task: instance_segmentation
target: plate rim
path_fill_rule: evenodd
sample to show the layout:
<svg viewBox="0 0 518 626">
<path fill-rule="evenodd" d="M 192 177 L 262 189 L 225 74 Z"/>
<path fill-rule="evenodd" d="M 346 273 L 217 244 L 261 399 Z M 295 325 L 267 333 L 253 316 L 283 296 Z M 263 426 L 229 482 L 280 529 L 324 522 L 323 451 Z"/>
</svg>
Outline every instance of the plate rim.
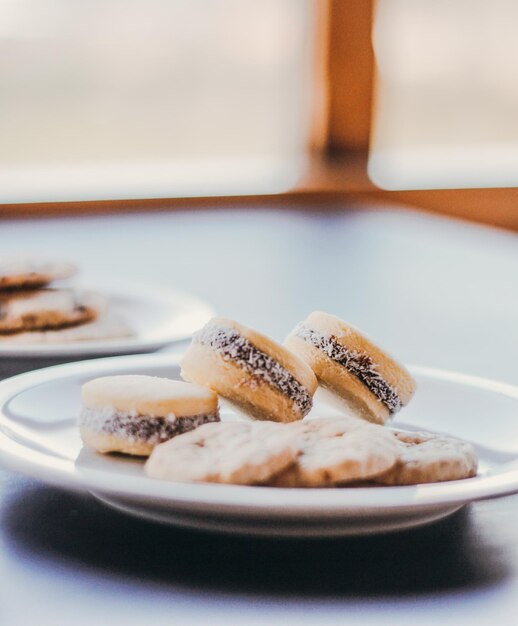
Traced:
<svg viewBox="0 0 518 626">
<path fill-rule="evenodd" d="M 281 517 L 302 515 L 337 516 L 385 515 L 404 510 L 425 511 L 433 508 L 504 496 L 518 492 L 518 466 L 501 473 L 448 482 L 407 486 L 312 489 L 296 489 L 198 483 L 177 483 L 150 479 L 144 476 L 127 476 L 116 472 L 109 481 L 111 473 L 102 469 L 78 468 L 73 460 L 59 458 L 24 445 L 7 434 L 3 408 L 7 402 L 20 393 L 43 383 L 73 377 L 78 373 L 103 375 L 103 371 L 140 369 L 147 367 L 178 367 L 180 353 L 158 354 L 109 357 L 63 364 L 23 373 L 0 382 L 0 467 L 24 474 L 35 479 L 68 489 L 94 491 L 151 502 L 190 508 L 194 506 L 227 512 L 246 510 L 251 514 L 274 514 Z M 408 368 L 417 375 L 484 389 L 518 400 L 518 386 L 485 378 L 432 367 L 413 365 Z M 375 490 L 376 498 L 371 497 Z"/>
<path fill-rule="evenodd" d="M 120 355 L 134 354 L 139 352 L 154 351 L 166 346 L 188 339 L 191 335 L 202 323 L 196 322 L 191 331 L 175 336 L 171 335 L 160 338 L 154 338 L 144 339 L 136 337 L 130 337 L 100 340 L 42 344 L 13 344 L 3 345 L 0 339 L 0 358 L 47 358 Z M 208 319 L 214 315 L 214 310 L 208 302 L 197 296 L 175 288 L 143 284 L 137 281 L 131 282 L 122 280 L 102 278 L 85 282 L 79 282 L 69 286 L 81 291 L 90 291 L 105 295 L 109 298 L 125 297 L 130 296 L 137 299 L 143 294 L 142 301 L 147 300 L 161 301 L 165 304 L 180 300 L 185 304 L 197 308 L 199 316 Z M 64 284 L 63 288 L 69 287 Z"/>
</svg>

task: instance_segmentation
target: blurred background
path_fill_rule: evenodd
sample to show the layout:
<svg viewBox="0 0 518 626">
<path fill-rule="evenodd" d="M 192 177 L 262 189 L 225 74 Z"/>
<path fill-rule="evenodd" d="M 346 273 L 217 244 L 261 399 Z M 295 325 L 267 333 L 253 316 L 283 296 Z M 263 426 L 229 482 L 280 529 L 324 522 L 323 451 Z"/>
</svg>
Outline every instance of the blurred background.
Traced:
<svg viewBox="0 0 518 626">
<path fill-rule="evenodd" d="M 518 150 L 518 85 L 513 70 L 518 61 L 518 5 L 512 0 L 251 0 L 0 0 L 0 205 L 134 199 L 204 197 L 223 198 L 236 195 L 377 193 L 383 190 L 432 190 L 515 187 Z M 495 197 L 481 195 L 467 212 L 468 195 L 410 195 L 407 200 L 415 205 L 509 226 L 510 217 L 503 210 L 517 198 L 500 193 L 501 216 L 489 211 Z"/>
<path fill-rule="evenodd" d="M 285 189 L 295 183 L 308 142 L 310 123 L 315 20 L 313 3 L 309 0 L 95 0 L 0 0 L 0 73 L 2 88 L 0 103 L 0 157 L 2 202 L 110 198 L 139 196 L 224 194 L 271 192 Z"/>
<path fill-rule="evenodd" d="M 373 36 L 377 68 L 377 97 L 369 172 L 376 183 L 390 189 L 496 186 L 515 186 L 518 179 L 516 164 L 518 160 L 518 82 L 515 70 L 518 64 L 518 4 L 512 0 L 377 0 Z"/>
</svg>

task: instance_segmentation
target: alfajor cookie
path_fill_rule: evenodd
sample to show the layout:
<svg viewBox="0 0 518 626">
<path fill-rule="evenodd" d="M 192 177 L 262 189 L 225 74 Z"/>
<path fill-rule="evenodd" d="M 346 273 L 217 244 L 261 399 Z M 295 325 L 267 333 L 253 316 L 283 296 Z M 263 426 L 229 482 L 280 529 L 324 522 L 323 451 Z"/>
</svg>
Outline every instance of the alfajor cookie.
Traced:
<svg viewBox="0 0 518 626">
<path fill-rule="evenodd" d="M 36 330 L 0 335 L 1 345 L 20 345 L 29 344 L 34 345 L 76 343 L 87 341 L 100 341 L 127 338 L 135 336 L 135 332 L 129 325 L 124 318 L 108 309 L 100 314 L 95 320 L 78 325 L 62 328 L 37 331 Z"/>
<path fill-rule="evenodd" d="M 211 387 L 221 395 L 239 405 L 256 418 L 284 422 L 289 422 L 302 419 L 312 408 L 312 398 L 317 386 L 317 381 L 310 367 L 287 349 L 261 334 L 229 319 L 215 318 L 193 336 L 192 342 L 181 363 L 182 377 L 186 380 Z"/>
<path fill-rule="evenodd" d="M 394 437 L 399 446 L 398 461 L 393 468 L 375 479 L 376 482 L 387 485 L 408 485 L 421 483 L 440 482 L 467 478 L 476 475 L 478 462 L 474 448 L 469 443 L 452 437 L 422 432 L 393 431 Z"/>
<path fill-rule="evenodd" d="M 77 325 L 92 321 L 96 318 L 104 306 L 104 299 L 94 293 L 80 293 L 70 289 L 43 289 L 35 291 L 22 290 L 0 293 L 0 334 L 19 333 L 17 332 L 62 328 Z"/>
<path fill-rule="evenodd" d="M 357 330 L 335 316 L 320 312 L 313 312 L 307 319 L 298 325 L 286 339 L 285 344 L 288 348 L 300 356 L 313 369 L 320 383 L 339 396 L 356 414 L 369 421 L 382 424 L 409 402 L 415 391 L 416 383 L 405 368 L 366 338 Z"/>
<path fill-rule="evenodd" d="M 390 470 L 398 461 L 398 445 L 391 432 L 383 427 L 369 424 L 359 418 L 322 418 L 289 425 L 298 442 L 299 453 L 294 464 L 276 476 L 269 484 L 278 487 L 321 487 L 336 486 L 371 479 Z"/>
<path fill-rule="evenodd" d="M 9 289 L 31 289 L 40 288 L 45 286 L 56 280 L 67 279 L 76 273 L 76 268 L 73 264 L 61 262 L 45 262 L 27 259 L 6 258 L 0 257 L 0 290 Z"/>
<path fill-rule="evenodd" d="M 81 388 L 82 408 L 78 420 L 82 440 L 88 446 L 102 453 L 119 452 L 142 456 L 148 456 L 155 446 L 178 435 L 194 429 L 206 423 L 219 421 L 218 402 L 217 395 L 206 388 L 184 382 L 144 375 L 119 375 L 98 378 L 85 383 Z"/>
<path fill-rule="evenodd" d="M 285 425 L 271 422 L 223 422 L 218 424 L 208 424 L 156 447 L 145 465 L 145 470 L 148 476 L 159 479 L 183 482 L 208 482 L 247 485 L 263 484 L 269 480 L 273 475 L 282 471 L 294 462 L 297 452 L 294 438 Z"/>
</svg>

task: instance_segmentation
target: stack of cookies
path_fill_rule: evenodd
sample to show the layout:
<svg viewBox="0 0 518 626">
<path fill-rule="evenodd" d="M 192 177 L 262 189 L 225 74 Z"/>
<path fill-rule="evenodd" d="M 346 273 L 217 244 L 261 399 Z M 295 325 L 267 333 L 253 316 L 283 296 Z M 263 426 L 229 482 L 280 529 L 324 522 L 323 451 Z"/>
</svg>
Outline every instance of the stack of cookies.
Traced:
<svg viewBox="0 0 518 626">
<path fill-rule="evenodd" d="M 66 263 L 49 263 L 21 260 L 0 260 L 0 335 L 4 336 L 27 332 L 55 330 L 76 326 L 93 321 L 100 312 L 100 300 L 91 294 L 82 294 L 73 289 L 51 287 L 52 283 L 70 278 L 77 271 L 73 265 Z"/>
<path fill-rule="evenodd" d="M 123 325 L 116 329 L 100 324 L 101 315 L 105 313 L 107 301 L 99 294 L 80 290 L 68 286 L 64 286 L 60 283 L 76 274 L 76 267 L 69 263 L 42 262 L 33 260 L 7 259 L 0 258 L 0 343 L 32 343 L 74 341 L 99 338 L 116 335 L 127 334 L 127 330 Z"/>
<path fill-rule="evenodd" d="M 401 485 L 466 478 L 477 474 L 477 458 L 470 444 L 447 436 L 390 429 L 386 423 L 411 400 L 417 386 L 408 370 L 343 320 L 325 313 L 315 312 L 295 327 L 282 345 L 232 320 L 216 318 L 195 334 L 182 362 L 182 382 L 145 376 L 122 376 L 97 379 L 83 386 L 83 409 L 79 419 L 81 433 L 84 443 L 100 452 L 118 452 L 149 456 L 144 469 L 149 477 L 184 482 L 210 482 L 281 487 L 330 487 L 366 484 Z M 320 384 L 325 387 L 342 403 L 343 411 L 339 417 L 325 417 L 312 412 L 314 394 Z M 248 420 L 220 422 L 217 395 L 231 401 L 249 416 Z"/>
</svg>

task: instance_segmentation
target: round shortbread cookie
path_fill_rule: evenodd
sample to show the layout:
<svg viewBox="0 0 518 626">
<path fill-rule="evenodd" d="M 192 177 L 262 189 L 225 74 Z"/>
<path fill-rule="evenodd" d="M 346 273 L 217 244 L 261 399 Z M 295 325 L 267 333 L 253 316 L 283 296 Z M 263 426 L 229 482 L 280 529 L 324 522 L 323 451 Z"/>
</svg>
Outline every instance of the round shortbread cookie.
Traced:
<svg viewBox="0 0 518 626">
<path fill-rule="evenodd" d="M 294 423 L 290 425 L 290 430 L 297 436 L 302 438 L 302 440 L 311 440 L 317 438 L 329 438 L 345 434 L 359 428 L 368 428 L 372 426 L 360 418 L 348 415 L 325 417 L 315 417 L 306 419 L 300 422 Z"/>
<path fill-rule="evenodd" d="M 297 448 L 292 434 L 285 425 L 267 422 L 223 422 L 218 424 L 208 424 L 156 447 L 145 465 L 145 470 L 148 476 L 159 479 L 183 482 L 207 482 L 249 485 L 262 484 L 294 462 L 297 452 Z"/>
<path fill-rule="evenodd" d="M 393 468 L 386 473 L 375 478 L 376 482 L 387 485 L 408 485 L 421 483 L 440 482 L 467 478 L 476 475 L 478 463 L 476 454 L 472 445 L 464 441 L 452 437 L 423 432 L 392 431 L 399 447 L 399 459 Z"/>
<path fill-rule="evenodd" d="M 285 340 L 285 345 L 308 363 L 315 373 L 320 383 L 336 394 L 357 414 L 368 421 L 383 424 L 396 412 L 410 401 L 415 391 L 416 383 L 404 366 L 400 364 L 366 338 L 357 330 L 335 316 L 320 312 L 314 312 L 304 321 L 299 324 Z"/>
<path fill-rule="evenodd" d="M 398 445 L 390 431 L 380 426 L 371 425 L 362 420 L 351 417 L 308 420 L 299 424 L 289 426 L 298 438 L 300 450 L 296 463 L 285 471 L 274 477 L 269 485 L 279 487 L 323 487 L 332 486 L 370 479 L 390 469 L 398 460 Z"/>
<path fill-rule="evenodd" d="M 302 419 L 312 408 L 312 397 L 317 387 L 317 381 L 310 367 L 287 349 L 261 334 L 232 320 L 215 318 L 193 336 L 192 342 L 181 362 L 182 377 L 186 380 L 211 387 L 221 395 L 234 402 L 258 419 L 288 422 Z"/>
<path fill-rule="evenodd" d="M 76 268 L 72 263 L 56 262 L 45 262 L 27 259 L 0 258 L 0 290 L 7 289 L 31 289 L 43 287 L 56 280 L 60 280 L 68 278 L 76 273 Z"/>
<path fill-rule="evenodd" d="M 74 326 L 95 320 L 105 305 L 105 301 L 100 295 L 92 293 L 80 293 L 70 289 L 61 290 L 53 289 L 44 289 L 37 291 L 17 291 L 0 293 L 0 334 L 6 334 L 27 331 L 62 328 Z"/>
<path fill-rule="evenodd" d="M 147 457 L 155 446 L 176 436 L 194 429 L 205 423 L 219 421 L 218 400 L 216 394 L 209 389 L 188 383 L 163 378 L 141 375 L 120 375 L 94 379 L 84 384 L 81 391 L 83 405 L 78 421 L 83 442 L 99 452 L 120 452 Z"/>
</svg>

